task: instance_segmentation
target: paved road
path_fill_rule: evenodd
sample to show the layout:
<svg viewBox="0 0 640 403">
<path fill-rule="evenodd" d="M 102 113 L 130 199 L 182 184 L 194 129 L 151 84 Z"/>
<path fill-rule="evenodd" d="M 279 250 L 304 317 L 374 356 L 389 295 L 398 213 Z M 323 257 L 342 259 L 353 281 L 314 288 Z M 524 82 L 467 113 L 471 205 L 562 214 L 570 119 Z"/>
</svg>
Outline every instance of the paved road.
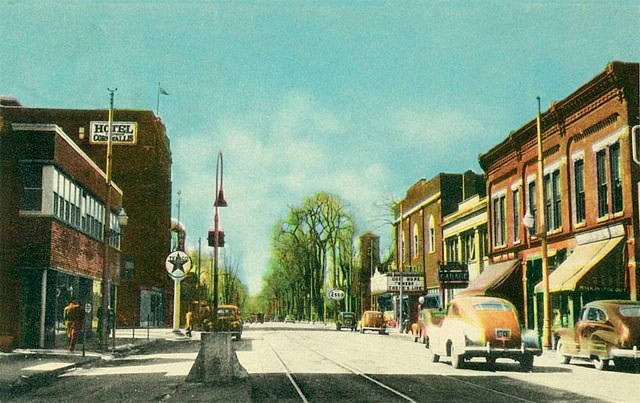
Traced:
<svg viewBox="0 0 640 403">
<path fill-rule="evenodd" d="M 552 352 L 537 359 L 532 373 L 521 372 L 517 363 L 499 360 L 493 371 L 481 361 L 472 361 L 466 369 L 454 370 L 448 362 L 432 363 L 424 346 L 398 335 L 363 334 L 346 331 L 337 332 L 327 325 L 266 325 L 248 325 L 241 341 L 233 342 L 239 360 L 250 376 L 234 385 L 209 385 L 185 382 L 199 349 L 198 333 L 193 340 L 172 336 L 161 342 L 152 344 L 136 354 L 117 359 L 102 360 L 99 364 L 72 369 L 61 376 L 48 379 L 28 392 L 7 401 L 33 402 L 60 401 L 73 402 L 210 401 L 265 402 L 370 401 L 374 402 L 427 401 L 467 402 L 475 401 L 510 402 L 516 401 L 635 402 L 640 394 L 640 374 L 615 371 L 598 371 L 587 365 L 561 365 Z"/>
</svg>

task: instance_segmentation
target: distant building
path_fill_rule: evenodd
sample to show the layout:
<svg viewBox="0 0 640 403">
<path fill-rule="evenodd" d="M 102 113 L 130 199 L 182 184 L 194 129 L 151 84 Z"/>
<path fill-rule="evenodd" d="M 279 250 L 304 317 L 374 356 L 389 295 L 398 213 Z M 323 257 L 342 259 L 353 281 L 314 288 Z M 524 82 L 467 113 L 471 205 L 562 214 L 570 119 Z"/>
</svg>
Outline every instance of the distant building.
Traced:
<svg viewBox="0 0 640 403">
<path fill-rule="evenodd" d="M 169 141 L 163 122 L 150 111 L 115 109 L 113 117 L 114 129 L 112 180 L 122 188 L 123 196 L 122 203 L 129 217 L 129 222 L 123 232 L 121 249 L 123 253 L 121 269 L 115 282 L 117 295 L 116 312 L 118 326 L 130 326 L 134 324 L 144 326 L 161 327 L 171 321 L 173 294 L 173 285 L 164 268 L 171 246 L 171 154 Z M 55 124 L 74 142 L 78 150 L 89 157 L 104 172 L 106 160 L 106 132 L 108 116 L 108 109 L 90 110 L 28 108 L 17 105 L 2 107 L 2 118 L 6 123 Z"/>
<path fill-rule="evenodd" d="M 543 230 L 547 239 L 550 271 L 549 284 L 552 310 L 556 310 L 566 324 L 573 325 L 583 305 L 591 300 L 610 298 L 638 299 L 638 262 L 639 204 L 640 168 L 633 148 L 632 127 L 639 124 L 639 63 L 612 62 L 602 72 L 564 99 L 553 103 L 541 116 L 542 145 L 544 160 L 543 178 L 537 177 L 537 138 L 536 119 L 531 120 L 478 158 L 486 173 L 489 223 L 489 258 L 498 270 L 519 270 L 520 301 L 512 301 L 521 306 L 525 324 L 531 328 L 542 328 L 542 256 L 540 235 Z M 544 186 L 545 229 L 539 223 L 540 204 L 538 200 L 538 186 Z M 523 226 L 523 219 L 528 212 L 534 219 L 534 227 L 530 229 Z"/>
<path fill-rule="evenodd" d="M 366 232 L 359 237 L 360 244 L 359 253 L 360 270 L 359 268 L 360 277 L 359 285 L 360 297 L 360 313 L 369 310 L 376 310 L 375 305 L 374 296 L 371 291 L 371 279 L 378 268 L 380 264 L 380 237 L 370 232 Z"/>
<path fill-rule="evenodd" d="M 444 217 L 455 212 L 458 208 L 458 204 L 473 195 L 484 194 L 484 183 L 482 175 L 469 171 L 461 174 L 441 173 L 429 180 L 422 179 L 408 189 L 405 196 L 399 203 L 394 225 L 396 248 L 396 261 L 394 270 L 398 271 L 423 273 L 422 277 L 424 282 L 422 290 L 408 291 L 411 321 L 417 320 L 417 311 L 412 308 L 417 305 L 418 297 L 423 294 L 434 294 L 441 295 L 443 302 L 451 294 L 438 279 L 439 269 L 445 258 L 443 243 L 443 223 Z"/>
</svg>

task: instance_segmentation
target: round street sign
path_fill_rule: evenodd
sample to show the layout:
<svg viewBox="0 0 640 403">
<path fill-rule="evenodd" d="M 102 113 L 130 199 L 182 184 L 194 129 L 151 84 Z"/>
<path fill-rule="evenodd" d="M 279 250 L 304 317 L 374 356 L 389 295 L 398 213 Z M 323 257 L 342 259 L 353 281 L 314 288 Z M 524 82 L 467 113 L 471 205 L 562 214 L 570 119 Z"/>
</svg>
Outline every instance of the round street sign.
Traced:
<svg viewBox="0 0 640 403">
<path fill-rule="evenodd" d="M 178 281 L 182 280 L 190 270 L 191 266 L 191 260 L 189 256 L 185 252 L 181 251 L 173 251 L 166 259 L 165 266 L 168 273 L 172 278 Z"/>
<path fill-rule="evenodd" d="M 327 292 L 327 297 L 330 299 L 337 301 L 344 299 L 345 295 L 344 291 L 337 289 L 329 289 Z"/>
</svg>

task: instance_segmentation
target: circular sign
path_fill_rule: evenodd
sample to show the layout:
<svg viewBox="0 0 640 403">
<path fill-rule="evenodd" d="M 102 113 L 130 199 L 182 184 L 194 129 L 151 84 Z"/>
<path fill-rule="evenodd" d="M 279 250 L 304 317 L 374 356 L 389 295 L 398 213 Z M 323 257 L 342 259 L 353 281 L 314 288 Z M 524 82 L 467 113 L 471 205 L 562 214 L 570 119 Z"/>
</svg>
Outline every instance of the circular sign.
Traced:
<svg viewBox="0 0 640 403">
<path fill-rule="evenodd" d="M 183 279 L 190 270 L 191 266 L 191 260 L 189 256 L 185 252 L 181 251 L 174 251 L 166 257 L 165 266 L 167 271 L 169 275 L 173 278 L 178 281 Z"/>
<path fill-rule="evenodd" d="M 344 291 L 337 289 L 329 289 L 327 292 L 327 297 L 332 300 L 337 301 L 344 299 L 345 295 Z"/>
<path fill-rule="evenodd" d="M 92 309 L 92 305 L 90 303 L 86 303 L 84 309 L 86 314 L 87 313 L 91 313 Z"/>
</svg>

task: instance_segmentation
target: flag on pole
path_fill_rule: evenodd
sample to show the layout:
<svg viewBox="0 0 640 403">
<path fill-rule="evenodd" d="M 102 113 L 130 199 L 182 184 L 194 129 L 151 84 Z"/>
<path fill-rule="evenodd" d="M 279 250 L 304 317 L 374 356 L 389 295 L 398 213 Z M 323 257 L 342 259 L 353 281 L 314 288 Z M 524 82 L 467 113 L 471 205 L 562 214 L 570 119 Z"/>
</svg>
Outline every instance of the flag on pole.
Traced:
<svg viewBox="0 0 640 403">
<path fill-rule="evenodd" d="M 165 89 L 161 87 L 159 81 L 158 83 L 157 102 L 156 115 L 159 115 L 159 111 L 160 95 L 169 95 L 169 94 Z"/>
</svg>

